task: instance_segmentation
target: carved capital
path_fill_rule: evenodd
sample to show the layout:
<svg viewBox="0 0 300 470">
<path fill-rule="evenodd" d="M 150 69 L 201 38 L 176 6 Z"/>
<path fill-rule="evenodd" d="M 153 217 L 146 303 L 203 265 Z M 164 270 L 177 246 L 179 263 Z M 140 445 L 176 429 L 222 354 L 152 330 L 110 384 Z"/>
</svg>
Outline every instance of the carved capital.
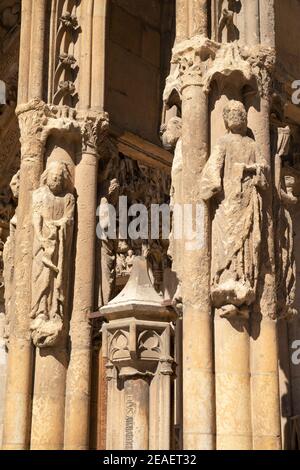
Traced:
<svg viewBox="0 0 300 470">
<path fill-rule="evenodd" d="M 80 126 L 76 119 L 76 114 L 75 110 L 66 106 L 59 107 L 47 105 L 39 99 L 35 99 L 26 104 L 19 106 L 16 111 L 19 122 L 21 137 L 21 141 L 22 159 L 35 159 L 43 154 L 48 137 L 52 134 L 59 133 L 72 133 L 74 138 L 80 137 Z"/>
<path fill-rule="evenodd" d="M 273 48 L 262 46 L 262 45 L 251 48 L 245 48 L 242 52 L 242 56 L 247 60 L 251 67 L 251 74 L 255 77 L 260 95 L 264 98 L 269 98 L 271 93 L 273 78 L 273 74 L 275 69 L 276 55 L 275 49 Z"/>
<path fill-rule="evenodd" d="M 180 85 L 181 91 L 188 86 L 203 86 L 205 82 L 205 76 L 207 69 L 212 63 L 215 58 L 217 51 L 219 47 L 218 43 L 214 42 L 203 36 L 193 36 L 195 37 L 177 44 L 174 49 L 172 62 L 178 65 L 178 76 L 181 86 Z"/>
<path fill-rule="evenodd" d="M 240 78 L 236 83 L 240 83 L 241 80 L 246 83 L 255 80 L 259 92 L 262 97 L 268 97 L 271 91 L 272 77 L 275 64 L 275 49 L 259 45 L 253 47 L 243 46 L 236 41 L 228 43 L 219 43 L 208 39 L 203 36 L 194 36 L 193 38 L 178 43 L 173 50 L 173 55 L 172 62 L 175 67 L 167 82 L 166 86 L 165 95 L 169 95 L 169 88 L 182 90 L 188 86 L 202 86 L 205 92 L 208 93 L 212 82 L 216 77 L 219 80 L 238 74 Z"/>
<path fill-rule="evenodd" d="M 83 152 L 90 153 L 100 157 L 100 148 L 103 141 L 107 135 L 109 126 L 109 121 L 108 114 L 104 112 L 100 113 L 94 113 L 90 112 L 80 117 L 81 123 L 82 148 Z"/>
<path fill-rule="evenodd" d="M 34 99 L 28 103 L 17 107 L 16 114 L 18 118 L 21 137 L 20 136 L 22 159 L 34 159 L 42 153 L 44 149 L 44 143 L 41 139 L 41 135 L 44 127 L 47 123 L 48 117 L 51 117 L 51 111 L 48 105 L 47 105 L 42 101 L 38 99 Z"/>
</svg>

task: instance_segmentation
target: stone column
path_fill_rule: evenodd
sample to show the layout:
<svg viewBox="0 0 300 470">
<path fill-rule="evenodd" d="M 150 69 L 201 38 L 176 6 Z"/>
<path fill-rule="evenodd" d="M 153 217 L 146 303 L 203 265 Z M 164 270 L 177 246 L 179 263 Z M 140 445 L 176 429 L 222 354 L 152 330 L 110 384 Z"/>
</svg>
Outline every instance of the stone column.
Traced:
<svg viewBox="0 0 300 470">
<path fill-rule="evenodd" d="M 213 349 L 212 320 L 210 298 L 210 230 L 209 209 L 207 204 L 201 201 L 199 184 L 201 173 L 208 156 L 208 99 L 202 84 L 202 56 L 210 54 L 209 43 L 204 36 L 196 36 L 190 40 L 179 43 L 174 49 L 173 62 L 178 63 L 182 82 L 182 126 L 183 184 L 184 204 L 189 204 L 195 209 L 199 204 L 199 210 L 201 231 L 197 244 L 195 238 L 191 241 L 185 239 L 183 260 L 184 258 L 182 291 L 183 297 L 183 445 L 185 449 L 215 449 L 215 411 L 213 360 Z"/>
<path fill-rule="evenodd" d="M 36 349 L 36 359 L 35 366 L 36 370 L 34 383 L 33 396 L 31 441 L 30 450 L 63 450 L 64 422 L 65 396 L 65 384 L 67 365 L 68 361 L 66 347 L 62 342 L 61 348 L 56 347 L 53 353 L 50 349 Z"/>
<path fill-rule="evenodd" d="M 19 99 L 19 103 L 25 103 L 28 101 L 29 81 L 30 54 L 31 47 L 30 49 L 29 45 L 31 40 L 31 29 L 32 7 L 32 0 L 22 0 L 21 25 L 21 33 L 20 44 L 28 46 L 20 47 L 19 68 L 18 101 Z"/>
<path fill-rule="evenodd" d="M 65 449 L 80 450 L 87 450 L 89 445 L 91 361 L 91 326 L 88 315 L 94 311 L 94 280 L 95 258 L 96 226 L 97 171 L 98 167 L 98 146 L 101 133 L 108 127 L 108 119 L 105 113 L 96 114 L 88 113 L 78 117 L 82 120 L 82 140 L 83 146 L 82 151 L 77 156 L 75 175 L 75 186 L 77 194 L 77 232 L 74 287 L 73 309 L 70 327 L 71 347 L 71 353 L 67 376 L 65 426 Z"/>
<path fill-rule="evenodd" d="M 217 450 L 252 450 L 251 405 L 250 379 L 249 334 L 248 318 L 239 317 L 235 317 L 230 320 L 220 316 L 220 311 L 216 308 L 215 315 L 215 363 L 216 385 L 216 413 L 217 435 Z"/>
<path fill-rule="evenodd" d="M 175 312 L 162 306 L 162 299 L 156 292 L 149 278 L 146 259 L 138 256 L 135 261 L 130 279 L 124 290 L 112 301 L 106 306 L 101 308 L 101 312 L 108 322 L 103 327 L 103 341 L 104 355 L 107 360 L 108 398 L 107 409 L 107 450 L 146 450 L 150 449 L 165 450 L 170 449 L 170 378 L 173 373 L 170 340 L 173 329 L 170 322 L 176 318 Z"/>
<path fill-rule="evenodd" d="M 30 65 L 28 85 L 28 99 L 43 98 L 44 86 L 44 62 L 45 58 L 44 53 L 44 44 L 46 28 L 46 12 L 47 0 L 32 0 L 32 21 L 31 23 L 32 27 L 31 42 L 21 44 L 21 48 L 30 49 Z M 24 32 L 24 37 L 28 39 L 27 32 Z M 28 26 L 26 24 L 26 17 L 25 20 L 25 31 Z M 25 68 L 23 72 L 26 72 Z M 22 25 L 23 27 L 23 20 Z"/>
<path fill-rule="evenodd" d="M 21 135 L 21 159 L 19 205 L 17 211 L 18 221 L 16 237 L 15 270 L 15 311 L 11 317 L 9 354 L 4 426 L 3 448 L 7 450 L 12 449 L 23 450 L 29 448 L 31 409 L 32 377 L 32 348 L 30 332 L 31 286 L 32 244 L 31 201 L 31 192 L 38 187 L 43 166 L 44 146 L 41 137 L 42 125 L 47 118 L 48 110 L 44 103 L 36 99 L 25 105 L 19 106 L 17 113 L 19 120 Z"/>
<path fill-rule="evenodd" d="M 263 245 L 259 285 L 259 308 L 254 311 L 251 317 L 251 329 L 250 352 L 251 374 L 253 445 L 253 450 L 281 450 L 280 409 L 279 380 L 278 369 L 278 355 L 276 313 L 276 280 L 274 242 L 273 203 L 273 182 L 271 171 L 273 165 L 271 160 L 270 127 L 271 76 L 275 56 L 273 48 L 268 48 L 268 59 L 265 63 L 262 58 L 261 65 L 263 72 L 257 79 L 259 91 L 249 108 L 249 127 L 254 134 L 262 156 L 269 169 L 269 188 L 265 195 L 265 208 L 263 224 Z M 261 45 L 261 57 L 264 58 L 265 50 Z"/>
<path fill-rule="evenodd" d="M 107 5 L 107 0 L 103 0 L 100 2 L 98 1 L 94 2 L 93 25 L 93 37 L 92 60 L 92 79 L 91 103 L 92 109 L 103 110 L 105 85 L 105 65 L 104 56 L 106 37 Z"/>
</svg>

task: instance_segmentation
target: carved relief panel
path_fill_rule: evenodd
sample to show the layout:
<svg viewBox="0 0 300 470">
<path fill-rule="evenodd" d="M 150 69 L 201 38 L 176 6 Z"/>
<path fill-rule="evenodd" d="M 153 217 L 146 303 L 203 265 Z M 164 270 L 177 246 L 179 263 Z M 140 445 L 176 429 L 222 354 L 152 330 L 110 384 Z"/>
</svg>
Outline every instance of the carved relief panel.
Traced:
<svg viewBox="0 0 300 470">
<path fill-rule="evenodd" d="M 148 215 L 152 204 L 169 204 L 171 179 L 169 174 L 164 172 L 159 168 L 155 168 L 141 162 L 132 159 L 118 152 L 116 143 L 110 142 L 109 154 L 111 158 L 100 162 L 100 179 L 99 184 L 100 192 L 99 196 L 100 206 L 100 223 L 103 231 L 109 226 L 108 212 L 106 208 L 109 203 L 116 207 L 117 228 L 118 232 L 120 214 L 119 209 L 119 197 L 126 196 L 127 202 L 126 211 L 130 208 L 132 204 L 143 204 L 148 210 Z M 163 269 L 167 262 L 168 240 L 151 240 L 150 223 L 149 219 L 149 238 L 133 240 L 129 238 L 107 239 L 99 241 L 99 259 L 101 259 L 101 272 L 100 276 L 102 280 L 99 297 L 99 306 L 104 305 L 116 295 L 125 286 L 130 274 L 135 256 L 146 255 L 151 264 L 154 283 L 158 291 L 162 288 Z M 128 224 L 134 218 L 128 216 Z"/>
</svg>

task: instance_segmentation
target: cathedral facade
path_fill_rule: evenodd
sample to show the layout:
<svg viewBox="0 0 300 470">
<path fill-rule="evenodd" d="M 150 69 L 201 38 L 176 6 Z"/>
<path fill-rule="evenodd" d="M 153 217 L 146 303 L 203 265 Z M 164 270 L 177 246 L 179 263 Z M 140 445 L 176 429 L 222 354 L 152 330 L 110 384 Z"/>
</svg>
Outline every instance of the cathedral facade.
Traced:
<svg viewBox="0 0 300 470">
<path fill-rule="evenodd" d="M 300 104 L 299 0 L 0 0 L 0 445 L 5 450 L 296 450 L 300 447 Z"/>
</svg>

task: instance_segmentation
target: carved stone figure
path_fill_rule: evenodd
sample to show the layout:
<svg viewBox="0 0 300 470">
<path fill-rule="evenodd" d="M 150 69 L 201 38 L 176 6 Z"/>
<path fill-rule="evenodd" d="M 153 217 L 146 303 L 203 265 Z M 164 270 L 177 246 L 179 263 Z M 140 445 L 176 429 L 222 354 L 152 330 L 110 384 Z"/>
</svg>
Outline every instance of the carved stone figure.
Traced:
<svg viewBox="0 0 300 470">
<path fill-rule="evenodd" d="M 106 193 L 103 194 L 100 201 L 100 209 L 99 216 L 102 235 L 102 239 L 100 240 L 101 248 L 101 286 L 100 301 L 101 305 L 105 305 L 112 299 L 114 292 L 116 277 L 116 265 L 118 240 L 107 237 L 105 235 L 110 224 L 110 216 L 109 205 L 116 207 L 120 191 L 120 186 L 118 180 L 114 178 L 109 182 L 109 186 Z"/>
<path fill-rule="evenodd" d="M 4 266 L 4 271 L 3 273 L 5 289 L 5 309 L 6 317 L 4 338 L 5 338 L 7 346 L 9 341 L 9 329 L 11 312 L 13 307 L 14 283 L 14 261 L 16 245 L 17 212 L 10 221 L 10 229 L 9 236 L 4 246 L 3 254 Z M 17 201 L 19 196 L 20 172 L 19 170 L 13 178 L 10 185 L 15 201 Z"/>
<path fill-rule="evenodd" d="M 293 218 L 293 213 L 299 201 L 300 171 L 289 164 L 291 131 L 289 127 L 278 128 L 278 133 L 277 152 L 275 158 L 275 168 L 277 193 L 276 218 L 276 232 L 277 246 L 276 250 L 277 258 L 277 304 L 279 317 L 290 317 L 297 313 L 294 303 L 296 295 L 296 267 L 294 253 Z"/>
<path fill-rule="evenodd" d="M 32 220 L 34 232 L 32 284 L 32 304 L 31 315 L 32 319 L 31 330 L 34 344 L 39 347 L 48 347 L 56 344 L 64 328 L 65 312 L 67 301 L 67 289 L 68 261 L 72 240 L 75 200 L 70 188 L 69 173 L 65 163 L 52 161 L 41 177 L 41 187 L 33 192 L 32 201 Z"/>
<path fill-rule="evenodd" d="M 181 283 L 182 275 L 182 264 L 180 240 L 176 240 L 174 236 L 174 217 L 176 217 L 176 212 L 174 212 L 175 206 L 183 204 L 182 191 L 182 171 L 183 167 L 182 154 L 182 142 L 181 138 L 182 130 L 182 120 L 178 117 L 174 117 L 161 129 L 162 137 L 162 142 L 165 149 L 174 151 L 174 157 L 172 167 L 171 179 L 172 179 L 170 199 L 170 205 L 172 216 L 172 227 L 170 235 L 170 243 L 168 253 L 172 260 L 172 270 L 176 273 L 179 283 L 174 298 L 175 303 L 182 305 Z"/>
<path fill-rule="evenodd" d="M 131 273 L 135 257 L 133 250 L 129 249 L 131 250 L 128 250 L 128 254 L 126 258 L 126 269 L 129 274 Z"/>
<path fill-rule="evenodd" d="M 235 14 L 239 12 L 241 8 L 241 0 L 219 0 L 218 5 L 218 16 L 219 20 L 218 27 L 218 42 L 231 42 L 239 39 L 239 32 L 237 28 L 234 23 L 234 18 Z"/>
<path fill-rule="evenodd" d="M 247 113 L 242 103 L 232 100 L 225 106 L 223 114 L 224 120 L 228 133 L 220 139 L 213 151 L 202 173 L 200 184 L 201 189 L 200 193 L 203 200 L 207 201 L 211 199 L 216 203 L 212 229 L 212 260 L 211 277 L 212 281 L 211 296 L 214 307 L 222 309 L 222 316 L 230 316 L 240 314 L 245 316 L 249 315 L 249 308 L 256 298 L 256 289 L 260 257 L 261 235 L 261 221 L 262 201 L 261 190 L 266 189 L 266 166 L 262 162 L 258 149 L 254 140 L 247 136 Z"/>
</svg>

